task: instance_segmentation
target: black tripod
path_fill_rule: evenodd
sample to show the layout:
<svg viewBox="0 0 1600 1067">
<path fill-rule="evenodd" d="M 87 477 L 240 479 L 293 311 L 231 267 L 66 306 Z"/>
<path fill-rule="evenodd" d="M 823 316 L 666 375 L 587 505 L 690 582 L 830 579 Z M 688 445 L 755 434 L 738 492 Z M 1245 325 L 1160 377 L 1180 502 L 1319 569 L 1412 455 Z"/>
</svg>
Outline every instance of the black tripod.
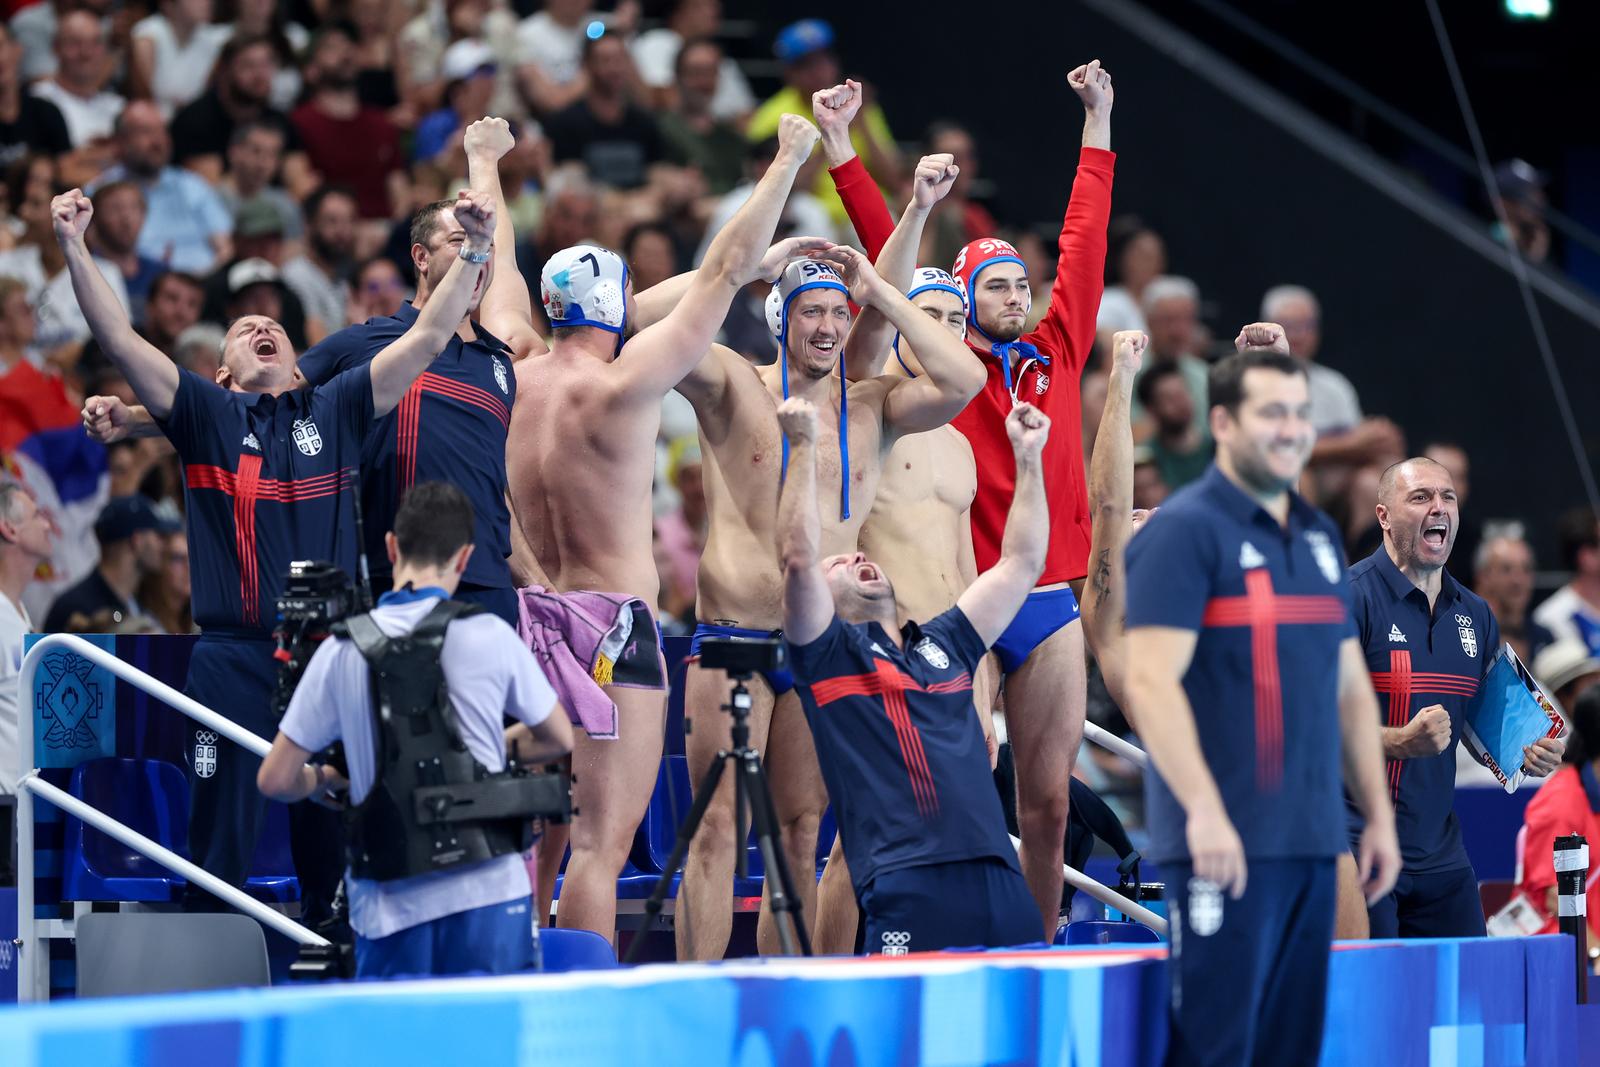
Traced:
<svg viewBox="0 0 1600 1067">
<path fill-rule="evenodd" d="M 734 764 L 736 856 L 737 876 L 744 877 L 747 871 L 747 851 L 744 845 L 745 814 L 747 805 L 766 872 L 766 886 L 784 954 L 812 956 L 813 950 L 804 923 L 795 884 L 781 850 L 775 810 L 759 753 L 749 745 L 751 698 L 745 683 L 753 672 L 729 670 L 733 683 L 729 703 L 721 707 L 732 715 L 731 748 L 719 751 L 695 794 L 694 802 L 678 831 L 673 850 L 645 906 L 644 931 L 648 931 L 660 913 L 675 872 L 680 868 L 728 763 Z M 632 963 L 643 941 L 642 935 L 633 940 L 622 962 Z"/>
</svg>

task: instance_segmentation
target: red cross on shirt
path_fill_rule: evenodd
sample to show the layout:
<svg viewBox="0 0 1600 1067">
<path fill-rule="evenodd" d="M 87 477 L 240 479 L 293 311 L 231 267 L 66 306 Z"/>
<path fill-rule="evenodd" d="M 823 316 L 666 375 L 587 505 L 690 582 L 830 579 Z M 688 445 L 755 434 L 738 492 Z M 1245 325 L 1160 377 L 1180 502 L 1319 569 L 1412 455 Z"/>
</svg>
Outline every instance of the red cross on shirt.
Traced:
<svg viewBox="0 0 1600 1067">
<path fill-rule="evenodd" d="M 1277 650 L 1277 628 L 1284 625 L 1340 624 L 1346 618 L 1346 608 L 1340 597 L 1329 595 L 1274 595 L 1271 573 L 1263 567 L 1245 571 L 1245 595 L 1210 598 L 1203 613 L 1202 626 L 1212 628 L 1245 627 L 1250 628 L 1254 698 L 1258 790 L 1276 790 L 1281 786 L 1283 763 L 1282 693 Z"/>
<path fill-rule="evenodd" d="M 1390 671 L 1371 672 L 1371 677 L 1375 691 L 1388 697 L 1386 727 L 1402 728 L 1409 722 L 1412 697 L 1419 692 L 1471 697 L 1477 693 L 1478 680 L 1469 676 L 1427 672 L 1413 673 L 1410 650 L 1390 650 Z M 1405 760 L 1388 760 L 1386 769 L 1392 799 L 1397 801 Z"/>
<path fill-rule="evenodd" d="M 919 731 L 911 720 L 905 696 L 907 690 L 932 693 L 954 693 L 972 690 L 970 674 L 964 672 L 949 680 L 925 686 L 887 660 L 874 659 L 875 672 L 868 674 L 832 677 L 812 682 L 810 688 L 818 708 L 850 696 L 882 697 L 884 710 L 895 733 L 919 813 L 927 820 L 939 814 L 938 794 L 928 766 Z"/>
</svg>

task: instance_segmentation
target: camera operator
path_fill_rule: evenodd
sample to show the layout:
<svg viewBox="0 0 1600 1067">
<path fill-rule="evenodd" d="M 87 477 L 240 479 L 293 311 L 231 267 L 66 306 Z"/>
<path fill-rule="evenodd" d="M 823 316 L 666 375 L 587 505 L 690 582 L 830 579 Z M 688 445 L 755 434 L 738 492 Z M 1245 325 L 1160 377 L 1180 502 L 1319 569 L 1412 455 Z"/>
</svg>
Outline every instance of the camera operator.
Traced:
<svg viewBox="0 0 1600 1067">
<path fill-rule="evenodd" d="M 1020 610 L 1044 567 L 1049 526 L 1040 458 L 1051 420 L 1028 403 L 1015 405 L 1005 422 L 1016 465 L 1016 485 L 997 564 L 977 578 L 942 616 L 898 628 L 895 590 L 880 568 L 860 553 L 819 558 L 820 526 L 815 488 L 816 412 L 810 401 L 791 397 L 777 411 L 791 450 L 788 474 L 781 492 L 778 522 L 784 572 L 784 627 L 793 673 L 834 810 L 858 901 L 866 916 L 866 948 L 895 955 L 960 946 L 999 947 L 1038 942 L 1043 934 L 1040 918 L 1010 842 L 971 691 L 973 671 Z"/>
<path fill-rule="evenodd" d="M 442 482 L 422 482 L 407 493 L 385 542 L 396 585 L 370 614 L 345 620 L 312 656 L 256 780 L 263 794 L 288 803 L 349 788 L 346 882 L 358 977 L 516 972 L 534 964 L 530 881 L 518 850 L 530 844 L 504 824 L 528 825 L 527 818 L 445 824 L 461 835 L 461 849 L 439 856 L 440 824 L 419 825 L 406 770 L 426 757 L 417 725 L 431 711 L 431 728 L 421 739 L 442 754 L 453 748 L 452 729 L 475 764 L 464 779 L 436 783 L 458 787 L 502 774 L 509 745 L 519 762 L 544 763 L 571 750 L 572 727 L 535 659 L 504 620 L 452 599 L 474 549 L 473 511 L 462 490 Z M 343 740 L 350 781 L 329 765 L 307 766 L 310 755 Z M 468 836 L 471 827 L 486 827 L 486 845 L 474 855 Z M 503 714 L 520 723 L 502 733 Z"/>
<path fill-rule="evenodd" d="M 137 334 L 88 252 L 83 237 L 94 211 L 89 199 L 75 188 L 53 199 L 50 212 L 76 297 L 96 339 L 171 441 L 183 463 L 195 617 L 203 631 L 190 659 L 185 693 L 258 734 L 270 734 L 276 669 L 271 633 L 279 594 L 291 560 L 325 559 L 352 575 L 358 573 L 355 486 L 364 441 L 373 422 L 397 407 L 415 380 L 451 338 L 483 280 L 492 245 L 494 201 L 481 193 L 462 192 L 453 213 L 466 232 L 461 252 L 414 324 L 374 359 L 313 387 L 300 388 L 296 352 L 277 320 L 249 314 L 229 324 L 213 381 L 180 367 Z M 250 780 L 257 762 L 254 755 L 201 729 L 192 737 L 189 848 L 196 863 L 233 886 L 244 884 L 266 810 Z M 338 869 L 314 862 L 337 840 L 337 828 L 305 805 L 291 810 L 291 831 L 302 892 L 302 915 L 309 926 L 328 921 Z M 191 883 L 185 902 L 192 910 L 216 905 Z M 84 415 L 91 428 L 107 413 L 94 404 Z"/>
</svg>

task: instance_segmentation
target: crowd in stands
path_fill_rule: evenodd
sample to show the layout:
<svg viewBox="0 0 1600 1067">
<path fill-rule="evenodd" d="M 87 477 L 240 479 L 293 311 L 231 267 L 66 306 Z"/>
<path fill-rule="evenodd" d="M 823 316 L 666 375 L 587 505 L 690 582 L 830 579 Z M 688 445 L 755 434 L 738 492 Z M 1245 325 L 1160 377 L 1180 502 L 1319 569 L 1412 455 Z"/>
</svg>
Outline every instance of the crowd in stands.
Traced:
<svg viewBox="0 0 1600 1067">
<path fill-rule="evenodd" d="M 773 158 L 780 116 L 810 113 L 812 93 L 844 80 L 829 24 L 812 18 L 785 28 L 772 45 L 782 84 L 748 76 L 719 37 L 725 24 L 719 0 L 673 0 L 646 13 L 632 0 L 603 11 L 585 0 L 252 0 L 36 0 L 0 26 L 0 474 L 27 489 L 1 498 L 0 531 L 21 528 L 37 510 L 52 525 L 47 540 L 4 538 L 0 562 L 32 579 L 12 591 L 35 630 L 193 633 L 180 466 L 163 438 L 67 445 L 86 397 L 136 398 L 94 343 L 74 298 L 47 211 L 53 194 L 80 185 L 95 203 L 88 244 L 140 334 L 179 364 L 213 378 L 224 324 L 242 313 L 276 317 L 299 351 L 346 326 L 394 313 L 412 292 L 411 212 L 464 186 L 463 128 L 482 114 L 508 117 L 517 143 L 500 168 L 524 277 L 536 279 L 548 253 L 585 241 L 620 250 L 640 291 L 693 266 Z M 1593 513 L 1575 513 L 1561 525 L 1562 559 L 1535 561 L 1520 516 L 1476 516 L 1469 501 L 1470 453 L 1463 443 L 1409 439 L 1403 427 L 1366 407 L 1339 365 L 1356 331 L 1313 292 L 1288 280 L 1262 294 L 1260 319 L 1283 324 L 1293 353 L 1308 363 L 1317 440 L 1308 494 L 1342 523 L 1351 560 L 1379 543 L 1374 511 L 1379 473 L 1408 454 L 1425 453 L 1451 469 L 1463 503 L 1463 528 L 1449 570 L 1491 601 L 1507 639 L 1533 665 L 1554 648 L 1547 682 L 1600 679 L 1600 535 Z M 1135 507 L 1150 508 L 1204 472 L 1213 454 L 1206 419 L 1207 366 L 1233 345 L 1206 316 L 1205 284 L 1168 259 L 1160 232 L 1131 214 L 1112 221 L 1098 361 L 1092 361 L 1082 389 L 1085 453 L 1091 449 L 1104 400 L 1110 334 L 1136 328 L 1151 336 L 1135 402 Z M 1030 219 L 996 218 L 979 198 L 980 138 L 950 121 L 920 132 L 893 125 L 868 84 L 868 102 L 852 131 L 856 149 L 893 204 L 904 203 L 912 161 L 923 151 L 952 153 L 962 175 L 929 224 L 919 262 L 948 265 L 968 239 L 999 233 L 1028 260 L 1036 317 L 1046 310 L 1055 252 Z M 699 448 L 688 403 L 672 394 L 663 413 L 655 502 L 662 622 L 670 634 L 693 628 L 696 568 L 707 524 Z M 797 184 L 777 233 L 856 242 L 819 151 Z M 1525 164 L 1508 165 L 1501 181 L 1515 241 L 1537 260 L 1550 239 L 1539 212 L 1544 179 Z M 757 281 L 733 305 L 720 339 L 759 365 L 777 356 L 762 310 L 767 285 Z M 1573 582 L 1530 614 L 1538 566 L 1573 572 Z M 1103 694 L 1090 717 L 1127 731 Z M 1109 756 L 1090 773 L 1126 774 Z"/>
</svg>

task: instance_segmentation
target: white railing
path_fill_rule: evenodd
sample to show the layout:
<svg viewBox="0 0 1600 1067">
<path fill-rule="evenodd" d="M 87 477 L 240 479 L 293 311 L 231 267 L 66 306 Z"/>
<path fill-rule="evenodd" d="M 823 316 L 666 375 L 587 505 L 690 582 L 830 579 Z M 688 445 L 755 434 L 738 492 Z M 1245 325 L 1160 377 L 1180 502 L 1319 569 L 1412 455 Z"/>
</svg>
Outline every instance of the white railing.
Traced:
<svg viewBox="0 0 1600 1067">
<path fill-rule="evenodd" d="M 1076 889 L 1085 893 L 1101 903 L 1117 910 L 1135 919 L 1163 937 L 1169 935 L 1168 923 L 1166 919 L 1133 900 L 1091 878 L 1067 864 L 1062 865 L 1064 880 Z M 1020 851 L 1023 843 L 1015 836 L 1010 837 L 1013 846 Z"/>
<path fill-rule="evenodd" d="M 1084 738 L 1095 743 L 1111 752 L 1128 760 L 1142 769 L 1148 767 L 1148 753 L 1126 740 L 1090 722 L 1084 722 Z"/>
<path fill-rule="evenodd" d="M 19 707 L 29 709 L 18 728 L 19 767 L 16 785 L 18 950 L 17 954 L 18 994 L 20 1002 L 49 999 L 49 939 L 72 936 L 71 923 L 36 918 L 34 892 L 34 795 L 61 808 L 150 859 L 178 873 L 243 912 L 302 944 L 327 945 L 325 939 L 233 886 L 228 885 L 177 854 L 38 777 L 34 759 L 34 677 L 39 663 L 47 652 L 63 648 L 106 670 L 220 735 L 263 757 L 270 751 L 270 743 L 92 643 L 74 635 L 58 634 L 42 637 L 24 657 L 19 678 Z"/>
</svg>

